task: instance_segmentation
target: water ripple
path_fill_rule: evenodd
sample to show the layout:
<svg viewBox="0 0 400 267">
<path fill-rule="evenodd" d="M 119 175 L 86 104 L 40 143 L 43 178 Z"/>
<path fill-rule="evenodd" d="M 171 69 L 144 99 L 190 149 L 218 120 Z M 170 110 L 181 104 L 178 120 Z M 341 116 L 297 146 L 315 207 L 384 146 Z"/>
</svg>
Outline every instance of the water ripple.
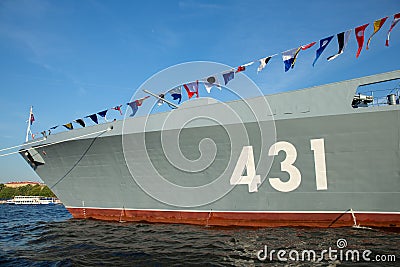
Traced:
<svg viewBox="0 0 400 267">
<path fill-rule="evenodd" d="M 257 252 L 266 245 L 269 249 L 280 250 L 303 250 L 312 249 L 319 252 L 330 247 L 337 249 L 336 242 L 338 238 L 346 238 L 349 249 L 371 250 L 374 254 L 392 254 L 397 256 L 396 262 L 386 262 L 380 266 L 396 266 L 400 261 L 398 249 L 400 244 L 400 233 L 380 230 L 358 230 L 350 228 L 329 229 L 309 228 L 237 228 L 211 227 L 171 224 L 124 223 L 73 219 L 63 206 L 16 206 L 0 205 L 0 266 L 134 266 L 174 266 L 178 265 L 225 266 L 261 266 L 267 264 L 271 266 L 318 266 L 357 265 L 361 263 L 348 261 L 342 262 L 325 259 L 321 262 L 283 262 L 275 259 L 264 262 L 257 259 Z M 362 262 L 362 266 L 376 266 L 376 264 Z"/>
</svg>

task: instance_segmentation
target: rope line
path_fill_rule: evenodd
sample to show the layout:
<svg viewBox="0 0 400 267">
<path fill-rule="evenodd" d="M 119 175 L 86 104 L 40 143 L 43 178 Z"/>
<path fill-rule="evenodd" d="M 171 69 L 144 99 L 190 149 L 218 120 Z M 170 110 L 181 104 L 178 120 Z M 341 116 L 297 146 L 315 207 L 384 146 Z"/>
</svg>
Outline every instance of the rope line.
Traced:
<svg viewBox="0 0 400 267">
<path fill-rule="evenodd" d="M 8 150 L 19 147 L 26 145 L 27 144 L 19 144 L 21 145 L 16 145 L 11 147 L 0 149 L 0 152 Z M 45 140 L 47 139 L 45 138 L 42 140 L 37 140 L 33 142 L 32 142 L 28 144 L 32 144 L 44 141 Z"/>
<path fill-rule="evenodd" d="M 8 156 L 14 154 L 16 154 L 22 152 L 27 151 L 33 148 L 40 148 L 56 144 L 65 142 L 70 141 L 84 137 L 100 133 L 103 133 L 111 130 L 111 128 L 107 128 L 106 130 L 103 130 L 75 137 L 59 141 L 42 145 L 25 149 L 20 150 L 4 154 L 0 154 L 0 157 Z M 28 143 L 31 144 L 39 142 L 42 142 L 46 139 L 31 143 Z M 12 147 L 14 148 L 26 145 L 28 144 L 22 144 L 22 145 Z M 5 150 L 12 149 L 10 148 L 6 149 L 3 149 L 3 151 Z"/>
</svg>

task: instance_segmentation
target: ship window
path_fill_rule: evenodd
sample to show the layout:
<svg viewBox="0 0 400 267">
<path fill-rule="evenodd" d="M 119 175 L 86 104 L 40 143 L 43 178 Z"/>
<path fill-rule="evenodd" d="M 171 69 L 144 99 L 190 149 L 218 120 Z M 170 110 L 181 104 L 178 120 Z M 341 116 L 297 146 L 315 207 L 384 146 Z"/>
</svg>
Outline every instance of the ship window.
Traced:
<svg viewBox="0 0 400 267">
<path fill-rule="evenodd" d="M 373 107 L 378 106 L 397 105 L 399 104 L 400 88 L 400 79 L 396 79 L 394 80 L 388 81 L 359 86 L 353 98 L 352 103 L 352 107 L 355 108 Z"/>
</svg>

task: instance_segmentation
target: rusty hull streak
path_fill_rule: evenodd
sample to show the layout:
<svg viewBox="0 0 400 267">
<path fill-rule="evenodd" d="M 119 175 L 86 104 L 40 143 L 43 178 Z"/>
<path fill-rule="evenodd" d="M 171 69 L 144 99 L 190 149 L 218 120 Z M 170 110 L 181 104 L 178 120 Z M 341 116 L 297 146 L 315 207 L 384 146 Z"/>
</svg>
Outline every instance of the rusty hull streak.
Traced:
<svg viewBox="0 0 400 267">
<path fill-rule="evenodd" d="M 68 207 L 69 212 L 77 219 L 94 219 L 108 221 L 145 222 L 156 223 L 177 223 L 198 225 L 221 226 L 269 227 L 299 226 L 306 227 L 338 227 L 353 226 L 354 222 L 350 213 L 343 214 L 339 213 L 279 213 L 269 212 L 261 213 L 239 212 L 198 212 L 176 211 L 169 211 L 110 209 L 82 208 L 76 208 Z M 362 226 L 379 227 L 400 227 L 400 214 L 370 213 L 356 213 L 357 223 Z"/>
</svg>

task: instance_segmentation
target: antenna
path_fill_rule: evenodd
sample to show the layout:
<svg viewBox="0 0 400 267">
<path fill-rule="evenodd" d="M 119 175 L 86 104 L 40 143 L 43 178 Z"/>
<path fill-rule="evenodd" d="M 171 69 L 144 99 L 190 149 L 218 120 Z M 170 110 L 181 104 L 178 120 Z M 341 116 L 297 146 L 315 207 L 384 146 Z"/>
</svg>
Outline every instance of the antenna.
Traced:
<svg viewBox="0 0 400 267">
<path fill-rule="evenodd" d="M 179 106 L 163 98 L 162 98 L 159 96 L 145 89 L 143 89 L 143 93 L 144 92 L 164 102 L 165 102 L 170 105 L 174 107 L 174 108 L 178 108 Z"/>
</svg>

